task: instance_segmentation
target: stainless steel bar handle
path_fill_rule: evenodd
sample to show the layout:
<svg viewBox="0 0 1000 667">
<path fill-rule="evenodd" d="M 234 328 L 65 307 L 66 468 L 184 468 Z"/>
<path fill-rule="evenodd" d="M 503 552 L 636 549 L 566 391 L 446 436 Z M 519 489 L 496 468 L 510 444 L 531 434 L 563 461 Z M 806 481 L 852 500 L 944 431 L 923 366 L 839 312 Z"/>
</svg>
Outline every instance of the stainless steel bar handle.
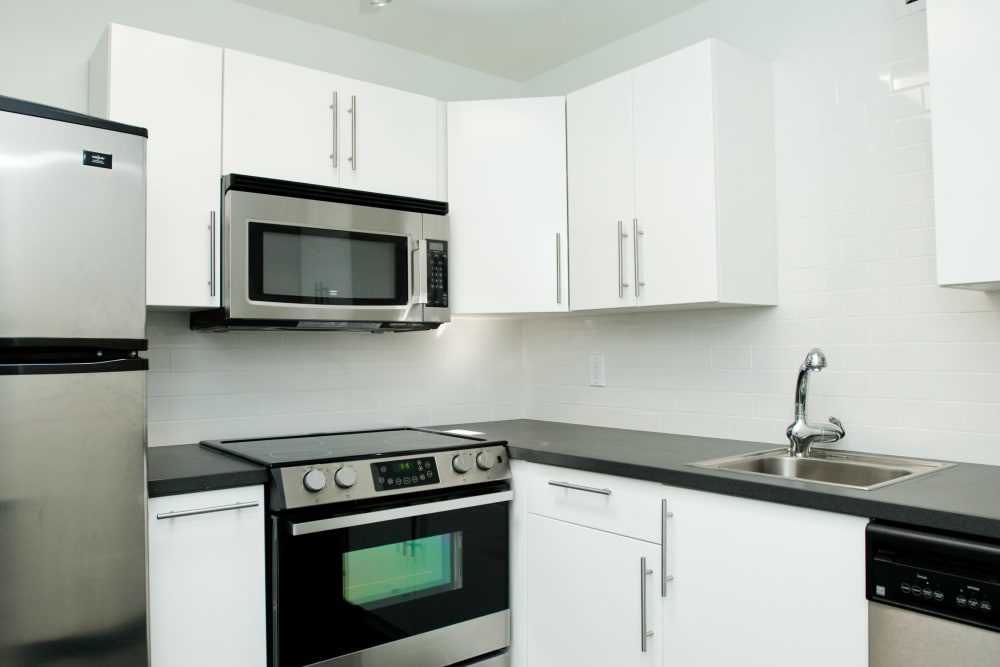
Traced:
<svg viewBox="0 0 1000 667">
<path fill-rule="evenodd" d="M 561 233 L 556 233 L 556 303 L 561 305 L 562 299 L 561 270 Z"/>
<path fill-rule="evenodd" d="M 639 237 L 645 233 L 638 229 L 638 222 L 637 218 L 633 218 L 633 239 L 634 261 L 634 272 L 635 294 L 636 298 L 640 296 L 640 288 L 646 285 L 640 281 L 640 258 Z"/>
<path fill-rule="evenodd" d="M 647 562 L 645 557 L 641 557 L 640 593 L 641 611 L 641 649 L 643 653 L 647 652 L 647 641 L 648 637 L 653 636 L 654 632 L 647 629 L 647 610 L 646 577 L 654 573 L 652 570 L 647 568 Z"/>
<path fill-rule="evenodd" d="M 331 518 L 321 519 L 299 523 L 287 523 L 288 530 L 292 536 L 297 536 L 371 524 L 400 519 L 416 517 L 497 503 L 508 502 L 513 499 L 513 492 L 508 490 L 469 497 L 436 501 L 358 514 L 352 514 Z"/>
<path fill-rule="evenodd" d="M 349 111 L 351 115 L 351 157 L 349 157 L 352 167 L 352 171 L 357 171 L 357 144 L 356 140 L 357 120 L 357 114 L 356 95 L 351 95 L 351 107 Z"/>
<path fill-rule="evenodd" d="M 630 286 L 625 282 L 624 271 L 623 246 L 623 239 L 628 238 L 628 233 L 623 230 L 623 224 L 621 220 L 618 221 L 618 251 L 619 295 L 619 299 L 624 299 L 624 290 Z"/>
<path fill-rule="evenodd" d="M 209 233 L 210 240 L 209 249 L 209 285 L 210 297 L 215 297 L 217 292 L 216 277 L 215 279 L 216 269 L 216 213 L 214 210 L 210 212 Z"/>
<path fill-rule="evenodd" d="M 162 513 L 156 515 L 156 520 L 170 519 L 205 514 L 235 510 L 256 507 L 260 504 L 258 501 L 245 502 L 226 505 L 203 508 Z"/>
<path fill-rule="evenodd" d="M 667 582 L 673 580 L 673 575 L 667 574 L 668 568 L 668 521 L 673 515 L 667 508 L 667 500 L 662 498 L 661 505 L 661 597 L 667 597 Z"/>
<path fill-rule="evenodd" d="M 332 111 L 332 127 L 333 131 L 332 150 L 330 157 L 332 161 L 332 165 L 334 169 L 338 168 L 339 140 L 338 113 L 338 92 L 333 90 L 332 104 L 329 106 Z"/>
<path fill-rule="evenodd" d="M 549 480 L 548 484 L 552 486 L 602 495 L 609 496 L 613 493 L 609 488 L 599 488 L 579 485 L 567 482 Z"/>
</svg>

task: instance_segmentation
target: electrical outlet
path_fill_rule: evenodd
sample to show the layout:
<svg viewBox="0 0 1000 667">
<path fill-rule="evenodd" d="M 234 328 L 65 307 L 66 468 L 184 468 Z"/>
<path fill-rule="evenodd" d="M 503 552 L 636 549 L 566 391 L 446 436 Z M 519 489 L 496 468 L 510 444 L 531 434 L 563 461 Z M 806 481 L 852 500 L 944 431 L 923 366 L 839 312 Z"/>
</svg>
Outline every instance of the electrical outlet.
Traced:
<svg viewBox="0 0 1000 667">
<path fill-rule="evenodd" d="M 921 11 L 925 11 L 926 5 L 926 0 L 895 0 L 896 10 L 896 17 L 898 18 Z"/>
<path fill-rule="evenodd" d="M 590 386 L 605 386 L 605 358 L 603 354 L 590 355 L 589 370 L 589 382 Z"/>
</svg>

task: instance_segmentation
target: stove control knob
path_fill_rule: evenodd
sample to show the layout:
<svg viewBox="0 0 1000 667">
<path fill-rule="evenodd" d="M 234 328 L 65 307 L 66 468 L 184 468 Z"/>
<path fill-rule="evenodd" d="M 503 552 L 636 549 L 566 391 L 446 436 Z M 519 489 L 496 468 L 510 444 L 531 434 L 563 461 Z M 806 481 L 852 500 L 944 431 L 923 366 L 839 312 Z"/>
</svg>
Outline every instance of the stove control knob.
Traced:
<svg viewBox="0 0 1000 667">
<path fill-rule="evenodd" d="M 354 468 L 346 467 L 341 467 L 334 475 L 334 480 L 337 486 L 345 489 L 354 486 L 357 480 L 357 474 Z"/>
<path fill-rule="evenodd" d="M 478 468 L 484 471 L 490 470 L 495 465 L 495 457 L 491 454 L 485 451 L 479 453 L 476 458 L 476 464 Z"/>
<path fill-rule="evenodd" d="M 469 472 L 472 466 L 471 460 L 469 456 L 463 453 L 464 454 L 459 454 L 453 457 L 452 462 L 452 466 L 456 473 L 463 474 Z"/>
<path fill-rule="evenodd" d="M 325 473 L 321 470 L 315 469 L 311 469 L 303 476 L 303 484 L 306 489 L 311 492 L 318 492 L 324 489 L 327 483 L 327 479 Z"/>
</svg>

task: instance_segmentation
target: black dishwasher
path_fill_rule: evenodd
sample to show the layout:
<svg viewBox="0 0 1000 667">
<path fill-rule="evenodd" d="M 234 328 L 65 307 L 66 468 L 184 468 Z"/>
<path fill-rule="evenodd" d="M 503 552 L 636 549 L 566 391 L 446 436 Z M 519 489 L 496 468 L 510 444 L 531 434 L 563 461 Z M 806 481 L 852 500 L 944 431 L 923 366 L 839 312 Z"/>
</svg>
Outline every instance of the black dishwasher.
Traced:
<svg viewBox="0 0 1000 667">
<path fill-rule="evenodd" d="M 1000 541 L 946 532 L 935 532 L 902 525 L 873 521 L 866 529 L 866 596 L 869 602 L 869 667 L 888 667 L 924 665 L 997 665 L 1000 660 Z"/>
</svg>

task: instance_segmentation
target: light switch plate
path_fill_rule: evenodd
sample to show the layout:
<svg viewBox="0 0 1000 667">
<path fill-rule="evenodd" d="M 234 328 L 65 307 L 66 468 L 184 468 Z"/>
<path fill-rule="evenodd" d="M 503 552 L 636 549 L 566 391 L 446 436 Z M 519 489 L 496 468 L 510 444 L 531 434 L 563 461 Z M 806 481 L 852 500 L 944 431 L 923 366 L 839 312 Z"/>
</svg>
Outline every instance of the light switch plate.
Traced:
<svg viewBox="0 0 1000 667">
<path fill-rule="evenodd" d="M 590 355 L 589 368 L 589 382 L 590 386 L 605 386 L 605 359 L 603 354 Z"/>
</svg>

